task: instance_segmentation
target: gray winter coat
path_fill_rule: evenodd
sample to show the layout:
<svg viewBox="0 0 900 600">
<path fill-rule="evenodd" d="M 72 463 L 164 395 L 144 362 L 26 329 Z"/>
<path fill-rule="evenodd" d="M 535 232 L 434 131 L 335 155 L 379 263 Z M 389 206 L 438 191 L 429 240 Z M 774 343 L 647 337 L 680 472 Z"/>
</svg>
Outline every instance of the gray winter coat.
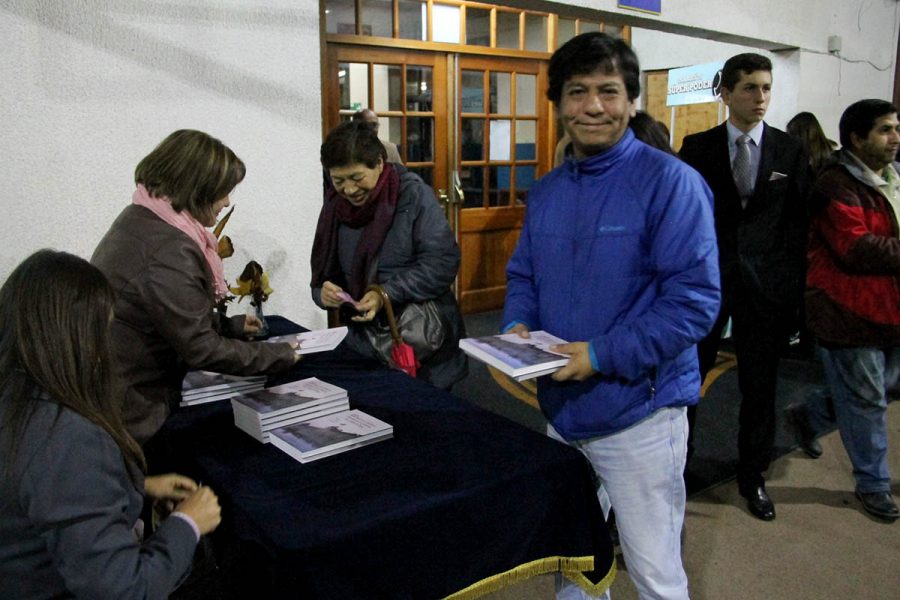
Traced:
<svg viewBox="0 0 900 600">
<path fill-rule="evenodd" d="M 377 272 L 369 276 L 370 282 L 380 284 L 388 294 L 396 310 L 406 303 L 436 299 L 450 329 L 441 348 L 423 364 L 417 376 L 439 387 L 448 388 L 467 375 L 467 358 L 458 348 L 458 341 L 464 334 L 463 322 L 451 286 L 457 276 L 460 260 L 460 252 L 453 233 L 430 187 L 417 176 L 399 165 L 395 165 L 400 174 L 400 195 L 393 222 L 387 234 L 377 261 Z M 338 248 L 340 265 L 347 281 L 350 277 L 353 255 L 362 230 L 340 225 Z M 350 331 L 345 343 L 360 354 L 374 358 L 374 352 L 363 331 L 367 324 L 350 324 Z M 312 298 L 321 308 L 321 287 L 312 287 Z"/>
</svg>

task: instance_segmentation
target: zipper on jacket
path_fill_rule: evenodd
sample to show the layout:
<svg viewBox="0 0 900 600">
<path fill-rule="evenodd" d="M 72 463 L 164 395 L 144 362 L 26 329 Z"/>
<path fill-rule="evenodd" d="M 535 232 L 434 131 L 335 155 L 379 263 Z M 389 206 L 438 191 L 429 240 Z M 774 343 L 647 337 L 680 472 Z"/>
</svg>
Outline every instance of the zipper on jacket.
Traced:
<svg viewBox="0 0 900 600">
<path fill-rule="evenodd" d="M 650 394 L 650 399 L 651 403 L 654 401 L 656 392 L 656 384 L 657 370 L 655 367 L 650 370 L 648 377 L 649 390 Z"/>
</svg>

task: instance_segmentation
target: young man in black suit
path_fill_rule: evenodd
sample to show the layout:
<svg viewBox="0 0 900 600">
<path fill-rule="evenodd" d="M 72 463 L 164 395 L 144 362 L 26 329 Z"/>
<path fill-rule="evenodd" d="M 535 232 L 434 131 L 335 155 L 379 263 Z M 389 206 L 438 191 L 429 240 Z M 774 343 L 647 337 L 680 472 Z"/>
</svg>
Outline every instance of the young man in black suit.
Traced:
<svg viewBox="0 0 900 600">
<path fill-rule="evenodd" d="M 739 456 L 737 477 L 740 493 L 747 499 L 750 512 L 762 520 L 775 519 L 775 506 L 767 493 L 762 473 L 769 468 L 775 436 L 775 396 L 778 361 L 796 319 L 804 286 L 804 259 L 808 222 L 805 200 L 809 177 L 808 161 L 800 142 L 763 122 L 770 99 L 772 83 L 771 60 L 759 54 L 741 54 L 726 60 L 721 77 L 721 99 L 730 108 L 727 123 L 685 138 L 679 155 L 702 174 L 713 193 L 722 288 L 722 306 L 715 328 L 698 346 L 701 374 L 704 378 L 715 362 L 722 332 L 730 316 L 738 367 L 738 380 L 742 396 L 738 441 Z"/>
</svg>

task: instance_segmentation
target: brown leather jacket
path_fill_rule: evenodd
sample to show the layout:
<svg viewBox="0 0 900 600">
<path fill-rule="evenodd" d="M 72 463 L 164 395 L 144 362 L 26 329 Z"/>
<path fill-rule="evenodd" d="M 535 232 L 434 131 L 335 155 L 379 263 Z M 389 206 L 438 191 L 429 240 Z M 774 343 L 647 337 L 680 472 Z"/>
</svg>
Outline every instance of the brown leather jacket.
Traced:
<svg viewBox="0 0 900 600">
<path fill-rule="evenodd" d="M 211 274 L 200 248 L 183 233 L 160 219 L 146 208 L 130 205 L 124 209 L 96 248 L 91 260 L 109 279 L 117 295 L 111 329 L 112 347 L 126 391 L 124 413 L 127 429 L 142 445 L 158 431 L 172 409 L 179 404 L 183 376 L 188 369 L 203 369 L 231 374 L 246 375 L 284 370 L 294 363 L 293 349 L 287 344 L 253 343 L 224 336 L 241 334 L 244 315 L 227 320 L 213 310 L 214 300 Z"/>
</svg>

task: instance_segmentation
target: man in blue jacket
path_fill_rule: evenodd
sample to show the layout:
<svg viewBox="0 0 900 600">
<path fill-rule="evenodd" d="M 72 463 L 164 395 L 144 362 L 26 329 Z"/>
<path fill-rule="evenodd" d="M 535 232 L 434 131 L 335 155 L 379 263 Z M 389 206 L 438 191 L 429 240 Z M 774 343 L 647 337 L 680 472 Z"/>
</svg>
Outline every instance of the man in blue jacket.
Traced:
<svg viewBox="0 0 900 600">
<path fill-rule="evenodd" d="M 549 422 L 548 433 L 584 452 L 615 512 L 625 561 L 641 598 L 688 599 L 687 579 L 681 562 L 680 537 L 685 507 L 686 406 L 698 402 L 700 382 L 695 344 L 710 331 L 719 307 L 719 279 L 711 193 L 700 175 L 677 159 L 638 141 L 627 127 L 640 91 L 638 58 L 624 42 L 596 32 L 577 36 L 560 48 L 550 59 L 548 98 L 554 103 L 571 142 L 565 163 L 542 178 L 530 191 L 525 223 L 516 249 L 507 267 L 508 285 L 504 316 L 505 329 L 527 337 L 528 331 L 541 329 L 572 342 L 556 348 L 572 357 L 565 368 L 538 381 L 538 399 Z M 556 595 L 561 598 L 589 597 L 579 587 L 560 581 Z"/>
</svg>

